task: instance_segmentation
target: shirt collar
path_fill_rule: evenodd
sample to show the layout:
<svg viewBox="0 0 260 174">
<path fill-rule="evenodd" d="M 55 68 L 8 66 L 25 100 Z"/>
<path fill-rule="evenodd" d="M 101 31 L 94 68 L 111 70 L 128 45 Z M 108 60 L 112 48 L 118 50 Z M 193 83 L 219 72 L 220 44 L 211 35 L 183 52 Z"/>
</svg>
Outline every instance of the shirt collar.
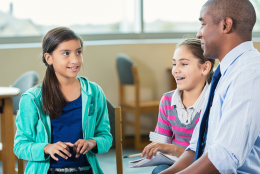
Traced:
<svg viewBox="0 0 260 174">
<path fill-rule="evenodd" d="M 179 108 L 183 108 L 185 106 L 183 106 L 181 98 L 182 92 L 181 90 L 178 90 L 178 87 L 173 94 L 171 101 L 171 108 L 174 104 L 175 105 Z"/>
<path fill-rule="evenodd" d="M 206 92 L 209 86 L 209 85 L 206 81 L 206 84 L 203 89 L 199 97 L 196 101 L 192 106 L 198 113 L 202 108 L 204 101 Z"/>
<path fill-rule="evenodd" d="M 231 64 L 240 56 L 245 52 L 253 49 L 254 48 L 253 46 L 253 42 L 251 41 L 248 41 L 244 42 L 234 48 L 229 52 L 226 55 L 223 59 L 219 64 L 220 64 L 220 72 L 222 76 L 223 76 L 226 71 Z"/>
<path fill-rule="evenodd" d="M 174 93 L 171 100 L 171 107 L 175 105 L 176 107 L 180 108 L 184 108 L 184 106 L 181 99 L 182 91 L 177 88 Z M 204 100 L 205 96 L 205 94 L 209 86 L 209 85 L 206 81 L 206 84 L 203 89 L 199 97 L 193 105 L 188 108 L 192 108 L 191 107 L 198 111 L 200 110 Z"/>
</svg>

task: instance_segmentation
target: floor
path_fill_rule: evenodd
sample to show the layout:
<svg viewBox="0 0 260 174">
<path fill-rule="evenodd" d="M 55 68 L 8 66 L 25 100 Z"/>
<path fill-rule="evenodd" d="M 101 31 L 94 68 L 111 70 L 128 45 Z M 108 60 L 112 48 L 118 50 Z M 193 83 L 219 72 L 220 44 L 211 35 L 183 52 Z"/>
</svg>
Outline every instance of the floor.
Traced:
<svg viewBox="0 0 260 174">
<path fill-rule="evenodd" d="M 97 157 L 99 162 L 102 169 L 105 174 L 116 174 L 116 164 L 115 149 L 112 149 L 108 152 L 104 154 L 98 154 Z M 124 174 L 151 174 L 151 173 L 154 168 L 155 167 L 151 167 L 133 168 L 129 168 L 128 165 L 128 161 L 132 161 L 133 160 L 141 158 L 139 157 L 134 157 L 130 158 L 127 158 L 123 159 L 123 168 Z M 132 148 L 124 148 L 123 151 L 123 156 L 128 156 L 128 155 L 140 153 L 142 151 L 136 151 Z M 2 162 L 0 162 L 0 174 L 3 174 L 2 169 Z"/>
<path fill-rule="evenodd" d="M 115 150 L 113 149 L 111 149 L 108 153 L 104 154 L 97 155 L 97 157 L 101 167 L 105 174 L 116 174 L 116 165 Z M 151 174 L 152 170 L 156 167 L 149 167 L 133 168 L 129 168 L 128 165 L 128 161 L 139 159 L 141 157 L 134 157 L 130 158 L 123 158 L 123 170 L 124 174 Z M 133 149 L 128 148 L 124 148 L 123 151 L 123 156 L 126 156 L 139 153 L 142 151 L 136 151 Z"/>
</svg>

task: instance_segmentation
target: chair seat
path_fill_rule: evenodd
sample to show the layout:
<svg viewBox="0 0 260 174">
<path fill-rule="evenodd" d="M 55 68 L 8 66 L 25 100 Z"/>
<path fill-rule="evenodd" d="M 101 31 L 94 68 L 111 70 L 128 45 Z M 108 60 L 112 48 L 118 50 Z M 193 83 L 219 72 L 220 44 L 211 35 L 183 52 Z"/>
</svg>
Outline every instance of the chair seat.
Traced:
<svg viewBox="0 0 260 174">
<path fill-rule="evenodd" d="M 158 111 L 160 102 L 160 100 L 152 100 L 150 101 L 143 101 L 139 103 L 139 107 L 141 112 L 151 112 Z M 129 102 L 125 103 L 121 106 L 123 110 L 130 111 L 128 112 L 133 112 L 135 111 L 137 107 L 135 102 Z"/>
</svg>

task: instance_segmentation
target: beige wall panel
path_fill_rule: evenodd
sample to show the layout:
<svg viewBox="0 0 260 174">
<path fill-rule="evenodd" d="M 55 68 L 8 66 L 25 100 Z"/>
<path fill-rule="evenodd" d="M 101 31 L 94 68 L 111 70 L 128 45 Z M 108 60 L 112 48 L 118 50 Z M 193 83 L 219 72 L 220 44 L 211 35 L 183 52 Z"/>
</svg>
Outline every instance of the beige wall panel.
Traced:
<svg viewBox="0 0 260 174">
<path fill-rule="evenodd" d="M 41 48 L 25 48 L 21 49 L 0 49 L 0 86 L 7 86 L 12 85 L 17 78 L 22 74 L 28 71 L 33 70 L 39 73 L 41 79 L 43 78 L 45 70 L 45 67 L 41 60 Z"/>
<path fill-rule="evenodd" d="M 141 100 L 160 99 L 163 94 L 164 93 L 170 90 L 169 85 L 169 74 L 167 74 L 166 69 L 172 66 L 172 59 L 176 44 L 172 43 L 162 43 L 160 44 L 133 44 L 111 45 L 101 45 L 85 46 L 83 55 L 84 59 L 83 68 L 80 74 L 97 83 L 103 90 L 106 96 L 114 105 L 118 105 L 118 77 L 116 67 L 116 55 L 119 53 L 124 53 L 130 56 L 138 67 L 141 85 Z M 33 70 L 39 73 L 41 81 L 42 79 L 46 68 L 42 62 L 41 57 L 41 48 L 26 48 L 22 49 L 0 49 L 0 86 L 8 86 L 14 83 L 14 82 L 19 76 L 27 71 Z M 157 118 L 157 114 L 145 114 L 141 121 L 142 121 L 142 125 L 150 126 L 150 129 L 142 131 L 143 134 L 154 130 Z M 127 89 L 127 100 L 133 100 L 133 88 L 129 87 Z M 254 45 L 260 51 L 260 42 L 255 42 Z M 127 133 L 130 134 L 134 131 L 128 128 Z M 130 113 L 128 117 L 131 120 L 133 116 Z"/>
</svg>

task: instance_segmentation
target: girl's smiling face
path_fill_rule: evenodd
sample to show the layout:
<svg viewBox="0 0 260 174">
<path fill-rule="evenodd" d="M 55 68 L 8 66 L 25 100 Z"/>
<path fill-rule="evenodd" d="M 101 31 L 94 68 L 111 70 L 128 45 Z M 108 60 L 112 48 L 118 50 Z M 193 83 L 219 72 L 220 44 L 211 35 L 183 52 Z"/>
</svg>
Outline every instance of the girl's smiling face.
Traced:
<svg viewBox="0 0 260 174">
<path fill-rule="evenodd" d="M 83 62 L 82 51 L 80 41 L 75 39 L 76 40 L 63 41 L 65 42 L 60 43 L 54 51 L 50 54 L 46 53 L 45 59 L 49 65 L 53 65 L 54 70 L 56 75 L 59 80 L 60 77 L 71 78 L 75 78 L 78 74 L 81 68 L 82 62 Z"/>
<path fill-rule="evenodd" d="M 177 84 L 177 88 L 180 90 L 190 91 L 201 85 L 197 85 L 200 84 L 205 84 L 207 73 L 205 76 L 205 72 L 203 70 L 203 65 L 200 65 L 199 60 L 199 59 L 195 57 L 192 53 L 187 47 L 187 46 L 184 45 L 179 47 L 175 50 L 174 56 L 172 62 L 173 62 L 172 75 L 173 75 L 175 79 Z"/>
</svg>

